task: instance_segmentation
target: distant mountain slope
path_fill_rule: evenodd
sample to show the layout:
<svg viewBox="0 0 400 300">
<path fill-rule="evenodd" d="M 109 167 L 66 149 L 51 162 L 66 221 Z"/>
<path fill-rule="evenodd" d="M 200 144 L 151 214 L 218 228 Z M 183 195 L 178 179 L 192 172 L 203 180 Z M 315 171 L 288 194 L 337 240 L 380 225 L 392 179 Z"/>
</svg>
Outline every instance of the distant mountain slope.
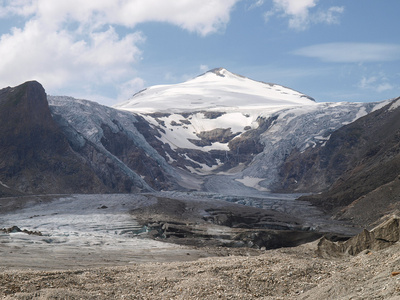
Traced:
<svg viewBox="0 0 400 300">
<path fill-rule="evenodd" d="M 333 131 L 370 112 L 377 104 L 353 103 L 316 103 L 311 97 L 282 86 L 255 81 L 220 68 L 212 70 L 191 80 L 180 84 L 151 87 L 137 94 L 130 100 L 114 107 L 123 110 L 130 111 L 142 117 L 151 127 L 137 128 L 166 160 L 175 167 L 188 171 L 193 175 L 200 175 L 201 188 L 211 191 L 215 190 L 209 183 L 216 183 L 213 178 L 209 179 L 204 176 L 213 175 L 229 175 L 235 184 L 241 182 L 244 187 L 255 187 L 261 190 L 270 189 L 277 178 L 277 169 L 293 149 L 305 149 L 325 142 Z M 232 183 L 227 185 L 228 190 L 232 187 Z"/>
<path fill-rule="evenodd" d="M 400 188 L 400 182 L 397 178 L 400 174 L 400 97 L 381 108 L 335 131 L 325 145 L 308 149 L 302 153 L 292 152 L 290 157 L 284 163 L 281 170 L 281 177 L 284 190 L 301 191 L 317 190 L 318 185 L 329 189 L 317 195 L 303 197 L 330 211 L 336 211 L 340 207 L 351 205 L 338 214 L 348 218 L 358 219 L 362 223 L 367 220 L 371 221 L 380 217 L 386 213 L 400 208 L 398 204 L 398 194 L 391 192 Z"/>
<path fill-rule="evenodd" d="M 296 107 L 274 113 L 270 117 L 275 119 L 271 126 L 260 137 L 260 141 L 264 146 L 263 151 L 254 157 L 253 161 L 249 165 L 240 175 L 244 178 L 258 180 L 257 184 L 276 192 L 313 192 L 311 191 L 319 192 L 331 184 L 329 182 L 324 185 L 319 181 L 314 185 L 306 181 L 307 189 L 292 189 L 290 185 L 291 181 L 296 187 L 296 179 L 280 175 L 283 163 L 289 161 L 293 153 L 293 160 L 296 161 L 296 153 L 306 153 L 317 148 L 325 149 L 327 144 L 330 142 L 335 131 L 380 107 L 382 103 L 343 103 L 319 103 L 313 106 Z M 304 160 L 298 166 L 301 171 L 309 167 L 311 162 Z M 317 175 L 314 179 L 318 180 L 320 179 Z"/>
<path fill-rule="evenodd" d="M 337 217 L 354 219 L 356 215 L 367 215 L 360 222 L 372 222 L 388 211 L 400 210 L 394 191 L 399 190 L 400 150 L 400 100 L 371 103 L 317 103 L 301 93 L 279 86 L 257 82 L 221 69 L 215 69 L 185 83 L 149 89 L 135 96 L 141 98 L 139 102 L 130 101 L 113 109 L 94 102 L 67 97 L 47 96 L 38 82 L 28 82 L 18 87 L 0 89 L 0 196 L 28 193 L 86 193 L 103 192 L 126 193 L 168 190 L 172 191 L 193 190 L 232 195 L 259 195 L 263 192 L 323 192 L 305 198 L 329 211 L 338 212 L 338 207 L 344 208 Z M 146 96 L 155 109 L 150 111 L 146 105 Z M 357 213 L 372 205 L 367 214 Z M 200 97 L 198 103 L 192 103 L 193 95 Z M 386 195 L 385 201 L 378 195 Z M 143 112 L 132 112 L 138 108 Z M 376 209 L 378 201 L 381 209 Z"/>
<path fill-rule="evenodd" d="M 48 97 L 52 104 L 49 108 L 46 94 L 42 86 L 36 81 L 25 83 L 19 86 L 0 90 L 0 196 L 10 196 L 25 193 L 33 194 L 62 193 L 124 193 L 150 191 L 172 188 L 175 183 L 174 179 L 179 176 L 170 176 L 174 171 L 156 151 L 146 141 L 133 125 L 137 121 L 132 114 L 122 112 L 88 101 L 82 101 L 66 97 Z"/>
<path fill-rule="evenodd" d="M 32 81 L 13 88 L 7 88 L 0 90 L 0 180 L 2 184 L 2 191 L 7 195 L 12 190 L 30 193 L 90 192 L 102 192 L 106 190 L 94 173 L 80 158 L 75 155 L 69 145 L 67 140 L 52 118 L 48 105 L 44 89 L 38 82 Z"/>
<path fill-rule="evenodd" d="M 183 83 L 171 85 L 161 85 L 148 88 L 134 95 L 129 101 L 116 105 L 115 108 L 136 112 L 145 113 L 161 112 L 166 113 L 189 112 L 207 110 L 212 110 L 223 111 L 230 110 L 257 109 L 288 106 L 293 106 L 314 104 L 314 99 L 301 93 L 279 85 L 260 82 L 238 75 L 232 73 L 222 68 L 210 70 L 204 74 Z"/>
<path fill-rule="evenodd" d="M 136 127 L 149 128 L 149 126 L 141 117 L 98 104 L 94 102 L 66 97 L 49 96 L 48 98 L 51 110 L 54 118 L 68 139 L 75 151 L 79 153 L 105 183 L 117 192 L 125 192 L 146 191 L 178 188 L 176 181 L 179 175 L 149 143 Z"/>
</svg>

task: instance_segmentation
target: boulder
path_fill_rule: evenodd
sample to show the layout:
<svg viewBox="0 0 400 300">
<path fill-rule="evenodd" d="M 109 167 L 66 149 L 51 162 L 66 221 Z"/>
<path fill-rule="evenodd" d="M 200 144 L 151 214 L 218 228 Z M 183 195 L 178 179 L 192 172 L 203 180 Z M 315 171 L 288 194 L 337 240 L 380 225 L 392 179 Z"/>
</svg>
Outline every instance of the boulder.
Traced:
<svg viewBox="0 0 400 300">
<path fill-rule="evenodd" d="M 397 216 L 393 216 L 370 231 L 365 229 L 359 234 L 347 240 L 348 241 L 334 242 L 330 241 L 324 237 L 319 240 L 317 254 L 321 257 L 339 257 L 345 255 L 356 255 L 366 250 L 380 250 L 388 247 L 399 241 L 400 233 L 400 218 Z"/>
</svg>

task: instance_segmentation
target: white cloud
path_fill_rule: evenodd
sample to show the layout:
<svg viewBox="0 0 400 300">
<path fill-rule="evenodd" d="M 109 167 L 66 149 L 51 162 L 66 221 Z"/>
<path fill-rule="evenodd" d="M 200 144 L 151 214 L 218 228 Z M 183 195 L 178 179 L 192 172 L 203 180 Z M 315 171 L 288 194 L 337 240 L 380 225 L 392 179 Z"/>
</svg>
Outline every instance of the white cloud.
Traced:
<svg viewBox="0 0 400 300">
<path fill-rule="evenodd" d="M 325 11 L 319 11 L 312 16 L 311 21 L 313 23 L 318 23 L 335 24 L 339 24 L 340 22 L 340 14 L 344 13 L 344 7 L 340 7 L 334 6 Z"/>
<path fill-rule="evenodd" d="M 208 65 L 200 65 L 199 70 L 200 68 L 200 72 L 204 72 L 202 73 L 209 71 L 210 69 Z"/>
<path fill-rule="evenodd" d="M 299 16 L 303 15 L 308 14 L 308 10 L 313 7 L 315 7 L 318 0 L 274 0 L 275 5 L 279 7 L 283 10 L 284 10 L 286 14 L 294 16 Z"/>
<path fill-rule="evenodd" d="M 339 23 L 339 15 L 344 12 L 344 7 L 331 7 L 326 10 L 321 9 L 316 12 L 310 12 L 313 8 L 318 6 L 319 0 L 273 0 L 274 5 L 272 10 L 266 12 L 264 16 L 265 20 L 268 22 L 270 18 L 276 15 L 290 18 L 289 19 L 289 27 L 293 29 L 300 30 L 304 30 L 308 28 L 312 24 L 324 23 L 327 24 L 335 24 Z"/>
<path fill-rule="evenodd" d="M 77 39 L 73 33 L 64 30 L 56 31 L 47 31 L 37 19 L 26 23 L 24 29 L 14 29 L 11 34 L 2 36 L 0 40 L 0 82 L 1 86 L 18 84 L 25 80 L 34 79 L 38 80 L 50 88 L 55 89 L 66 86 L 92 81 L 107 83 L 117 80 L 131 73 L 129 66 L 138 60 L 141 52 L 137 46 L 143 39 L 140 33 L 129 34 L 121 39 L 112 27 L 102 32 L 91 32 L 83 39 Z"/>
<path fill-rule="evenodd" d="M 394 89 L 394 86 L 391 84 L 387 82 L 386 83 L 382 83 L 378 85 L 376 89 L 378 92 L 382 92 Z"/>
<path fill-rule="evenodd" d="M 361 80 L 359 84 L 359 87 L 365 89 L 363 88 L 367 88 L 371 86 L 372 84 L 376 83 L 377 79 L 377 77 L 375 76 L 368 77 L 368 78 L 364 76 Z"/>
<path fill-rule="evenodd" d="M 254 0 L 254 2 L 253 3 L 249 5 L 247 9 L 250 10 L 260 7 L 264 4 L 264 0 Z"/>
<path fill-rule="evenodd" d="M 396 44 L 363 43 L 329 43 L 327 44 L 321 44 L 304 47 L 293 52 L 293 54 L 317 59 L 328 62 L 350 63 L 367 62 L 375 62 L 394 61 L 400 59 L 400 45 Z"/>
<path fill-rule="evenodd" d="M 73 21 L 79 22 L 82 25 L 89 25 L 92 27 L 100 27 L 105 24 L 121 25 L 133 28 L 137 24 L 151 21 L 171 23 L 190 31 L 196 32 L 202 35 L 206 35 L 219 30 L 224 27 L 229 20 L 231 10 L 239 0 L 204 0 L 200 1 L 194 0 L 179 1 L 173 0 L 87 0 L 83 1 L 79 0 L 60 1 L 48 0 L 22 0 L 12 1 L 8 0 L 0 8 L 0 17 L 6 14 L 29 15 L 34 15 L 49 27 L 55 28 L 66 22 Z"/>
<path fill-rule="evenodd" d="M 381 93 L 387 91 L 392 90 L 396 87 L 390 83 L 388 79 L 383 73 L 373 75 L 369 76 L 363 76 L 358 84 L 358 87 L 365 90 L 369 90 Z"/>
<path fill-rule="evenodd" d="M 138 91 L 144 89 L 145 85 L 145 83 L 143 79 L 137 77 L 123 83 L 118 86 L 119 95 L 118 100 L 121 102 L 130 99 L 133 95 L 135 91 Z"/>
<path fill-rule="evenodd" d="M 34 1 L 18 0 L 7 0 L 5 1 L 1 1 L 0 4 L 0 18 L 7 17 L 14 15 L 27 16 L 35 13 L 36 8 L 33 2 Z"/>
<path fill-rule="evenodd" d="M 123 97 L 128 93 L 127 89 L 142 86 L 143 82 L 135 73 L 135 65 L 141 58 L 141 46 L 145 40 L 144 34 L 134 29 L 137 24 L 150 21 L 167 22 L 203 36 L 222 30 L 229 20 L 231 11 L 238 0 L 187 0 L 183 1 L 165 0 L 75 0 L 64 1 L 43 0 L 0 0 L 0 17 L 9 19 L 15 16 L 26 19 L 23 27 L 10 29 L 10 33 L 0 36 L 0 86 L 16 85 L 28 80 L 36 79 L 52 92 L 67 89 L 76 89 L 79 94 L 91 94 L 98 85 L 109 85 Z M 132 32 L 123 34 L 114 30 L 119 25 Z"/>
<path fill-rule="evenodd" d="M 208 67 L 204 65 L 201 65 L 198 71 L 192 73 L 188 73 L 180 74 L 178 75 L 170 71 L 165 73 L 164 76 L 164 80 L 170 84 L 185 82 L 186 81 L 194 78 L 199 75 L 199 71 L 204 73 L 206 71 L 210 70 L 208 68 Z M 207 69 L 204 71 L 204 68 L 207 67 Z"/>
</svg>

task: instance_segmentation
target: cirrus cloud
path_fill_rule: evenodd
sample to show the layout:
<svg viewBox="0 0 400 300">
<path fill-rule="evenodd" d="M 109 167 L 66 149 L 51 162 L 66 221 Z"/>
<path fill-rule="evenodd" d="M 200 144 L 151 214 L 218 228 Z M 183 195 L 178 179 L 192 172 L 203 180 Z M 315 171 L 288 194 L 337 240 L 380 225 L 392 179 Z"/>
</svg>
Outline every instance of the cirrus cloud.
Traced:
<svg viewBox="0 0 400 300">
<path fill-rule="evenodd" d="M 327 62 L 350 63 L 375 62 L 395 61 L 400 59 L 400 45 L 396 44 L 368 43 L 328 43 L 324 44 L 319 44 L 306 47 L 295 50 L 292 54 L 318 59 Z"/>
<path fill-rule="evenodd" d="M 380 93 L 387 91 L 389 91 L 395 89 L 395 85 L 389 82 L 389 80 L 385 74 L 381 72 L 379 72 L 376 74 L 365 76 L 364 74 L 358 84 L 359 89 L 368 90 L 374 91 Z"/>
<path fill-rule="evenodd" d="M 320 8 L 316 11 L 310 11 L 314 8 L 318 6 L 319 0 L 273 0 L 273 6 L 272 10 L 267 11 L 264 16 L 267 22 L 271 17 L 276 15 L 289 18 L 289 27 L 293 29 L 300 30 L 304 30 L 308 28 L 312 24 L 324 23 L 327 24 L 339 24 L 339 17 L 344 11 L 344 7 L 334 6 L 324 10 Z"/>
</svg>

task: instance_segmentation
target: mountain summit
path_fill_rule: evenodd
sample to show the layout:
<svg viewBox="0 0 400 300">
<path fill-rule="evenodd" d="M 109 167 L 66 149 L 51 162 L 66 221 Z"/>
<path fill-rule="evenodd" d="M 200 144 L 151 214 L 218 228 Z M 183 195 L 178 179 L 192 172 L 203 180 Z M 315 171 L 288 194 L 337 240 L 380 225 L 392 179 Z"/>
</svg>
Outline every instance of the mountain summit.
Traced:
<svg viewBox="0 0 400 300">
<path fill-rule="evenodd" d="M 150 87 L 134 95 L 131 99 L 126 102 L 116 105 L 115 108 L 136 112 L 146 113 L 161 112 L 190 112 L 204 110 L 220 110 L 230 111 L 240 109 L 257 109 L 264 108 L 294 106 L 315 104 L 314 99 L 297 91 L 275 84 L 260 82 L 230 72 L 223 68 L 217 68 L 209 71 L 195 78 L 183 83 L 168 85 L 159 85 Z"/>
</svg>

